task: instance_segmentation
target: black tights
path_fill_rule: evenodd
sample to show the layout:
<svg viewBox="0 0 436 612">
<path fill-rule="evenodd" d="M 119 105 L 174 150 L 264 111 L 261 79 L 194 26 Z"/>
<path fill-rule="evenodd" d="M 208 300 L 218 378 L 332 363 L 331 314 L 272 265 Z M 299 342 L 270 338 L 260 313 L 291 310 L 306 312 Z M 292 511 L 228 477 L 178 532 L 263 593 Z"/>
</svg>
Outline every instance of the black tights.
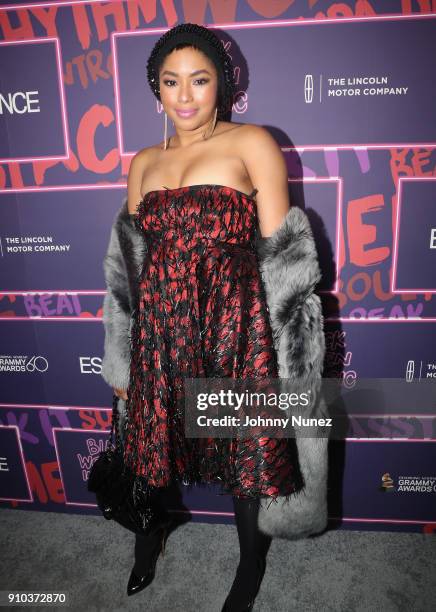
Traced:
<svg viewBox="0 0 436 612">
<path fill-rule="evenodd" d="M 257 523 L 260 502 L 260 498 L 240 498 L 233 496 L 233 502 L 240 549 L 240 560 L 232 587 L 228 597 L 230 606 L 235 608 L 244 606 L 250 598 L 255 596 L 259 577 L 259 560 L 265 560 L 272 538 L 262 533 L 259 529 Z"/>
<path fill-rule="evenodd" d="M 252 563 L 254 558 L 258 556 L 265 558 L 267 554 L 272 538 L 262 533 L 259 529 L 257 524 L 260 502 L 260 498 L 240 498 L 233 496 L 233 502 L 240 549 L 240 562 L 246 564 Z"/>
</svg>

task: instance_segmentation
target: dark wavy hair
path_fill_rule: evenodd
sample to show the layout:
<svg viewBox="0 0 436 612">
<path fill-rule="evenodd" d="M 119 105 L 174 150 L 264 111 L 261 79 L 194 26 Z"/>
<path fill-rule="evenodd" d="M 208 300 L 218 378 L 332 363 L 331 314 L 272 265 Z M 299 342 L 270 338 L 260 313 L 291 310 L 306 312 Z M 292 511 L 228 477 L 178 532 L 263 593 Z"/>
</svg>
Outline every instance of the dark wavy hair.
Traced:
<svg viewBox="0 0 436 612">
<path fill-rule="evenodd" d="M 192 47 L 204 53 L 214 64 L 217 71 L 218 80 L 217 103 L 217 115 L 221 118 L 231 109 L 235 93 L 234 70 L 231 60 L 219 38 L 212 30 L 194 23 L 184 23 L 176 26 L 164 33 L 155 44 L 147 62 L 147 77 L 150 88 L 157 99 L 161 102 L 159 76 L 160 70 L 167 55 L 173 51 L 188 47 Z"/>
</svg>

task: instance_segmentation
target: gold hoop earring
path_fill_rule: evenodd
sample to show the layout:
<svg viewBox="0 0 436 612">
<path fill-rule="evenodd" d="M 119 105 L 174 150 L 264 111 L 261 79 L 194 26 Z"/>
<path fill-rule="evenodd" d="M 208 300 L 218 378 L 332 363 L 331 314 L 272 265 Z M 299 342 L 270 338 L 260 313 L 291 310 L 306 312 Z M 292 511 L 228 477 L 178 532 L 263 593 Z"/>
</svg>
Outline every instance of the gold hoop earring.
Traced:
<svg viewBox="0 0 436 612">
<path fill-rule="evenodd" d="M 206 136 L 206 132 L 204 133 L 203 134 L 203 139 L 205 139 L 209 138 L 212 134 L 215 128 L 217 119 L 217 106 L 215 109 L 214 117 L 212 123 L 212 128 Z"/>
</svg>

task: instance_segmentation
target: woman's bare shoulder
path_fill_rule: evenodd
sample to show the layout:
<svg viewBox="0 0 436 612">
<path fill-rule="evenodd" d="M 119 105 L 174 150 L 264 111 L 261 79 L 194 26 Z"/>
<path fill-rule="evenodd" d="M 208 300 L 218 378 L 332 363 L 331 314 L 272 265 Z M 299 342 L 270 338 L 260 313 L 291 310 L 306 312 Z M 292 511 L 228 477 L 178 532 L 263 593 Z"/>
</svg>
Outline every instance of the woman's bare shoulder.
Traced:
<svg viewBox="0 0 436 612">
<path fill-rule="evenodd" d="M 241 128 L 238 131 L 238 137 L 242 137 L 245 143 L 250 142 L 254 144 L 258 141 L 261 143 L 267 141 L 271 142 L 275 142 L 273 138 L 268 130 L 262 126 L 255 124 L 250 124 L 240 124 Z"/>
<path fill-rule="evenodd" d="M 148 166 L 152 164 L 158 153 L 159 149 L 159 145 L 152 145 L 141 149 L 133 156 L 130 163 L 129 176 L 134 175 L 134 179 L 135 183 L 142 182 L 142 178 Z M 137 188 L 141 187 L 138 183 Z"/>
<path fill-rule="evenodd" d="M 242 124 L 233 124 L 229 123 L 229 125 L 239 129 L 228 128 L 228 135 L 232 142 L 235 146 L 235 150 L 239 152 L 242 158 L 249 152 L 250 148 L 253 154 L 261 147 L 265 152 L 269 152 L 272 150 L 276 150 L 280 148 L 268 130 L 262 126 L 248 123 Z"/>
<path fill-rule="evenodd" d="M 161 147 L 162 143 L 157 144 L 145 147 L 137 151 L 137 152 L 131 160 L 136 159 L 143 162 L 146 162 L 152 158 L 158 152 Z"/>
<path fill-rule="evenodd" d="M 128 204 L 128 210 L 131 215 L 136 213 L 138 204 L 142 199 L 141 189 L 144 175 L 148 167 L 152 164 L 156 154 L 156 150 L 154 146 L 142 148 L 132 157 L 129 168 L 127 180 Z"/>
<path fill-rule="evenodd" d="M 251 132 L 252 128 L 258 127 L 254 124 L 221 121 L 221 127 L 220 134 L 226 134 L 230 137 L 238 139 L 241 134 L 245 133 L 246 134 Z"/>
</svg>

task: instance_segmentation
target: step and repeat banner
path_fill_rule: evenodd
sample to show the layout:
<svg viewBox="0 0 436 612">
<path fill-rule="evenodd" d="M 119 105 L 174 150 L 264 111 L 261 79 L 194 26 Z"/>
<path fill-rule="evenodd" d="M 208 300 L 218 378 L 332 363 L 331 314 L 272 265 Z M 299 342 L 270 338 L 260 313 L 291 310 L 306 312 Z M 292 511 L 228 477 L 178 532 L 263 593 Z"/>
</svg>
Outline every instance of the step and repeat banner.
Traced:
<svg viewBox="0 0 436 612">
<path fill-rule="evenodd" d="M 430 0 L 334 1 L 329 0 L 204 2 L 152 1 L 11 3 L 0 7 L 0 501 L 2 507 L 87 514 L 100 513 L 86 485 L 90 467 L 109 439 L 112 390 L 100 377 L 104 338 L 102 307 L 105 291 L 102 264 L 113 220 L 126 194 L 126 179 L 131 158 L 140 149 L 163 139 L 163 110 L 147 86 L 146 61 L 154 44 L 166 29 L 187 20 L 216 28 L 234 64 L 238 91 L 231 121 L 266 126 L 279 144 L 288 163 L 290 203 L 306 209 L 316 240 L 323 277 L 318 290 L 323 302 L 327 350 L 324 377 L 340 377 L 348 390 L 365 378 L 398 379 L 424 383 L 436 375 L 436 110 L 436 6 Z M 395 530 L 432 532 L 436 526 L 436 416 L 415 402 L 399 415 L 396 405 L 377 405 L 377 396 L 369 396 L 360 413 L 350 414 L 342 440 L 330 440 L 329 517 L 332 525 L 347 529 Z M 203 522 L 234 522 L 232 501 L 213 486 L 180 486 L 171 507 Z"/>
</svg>

